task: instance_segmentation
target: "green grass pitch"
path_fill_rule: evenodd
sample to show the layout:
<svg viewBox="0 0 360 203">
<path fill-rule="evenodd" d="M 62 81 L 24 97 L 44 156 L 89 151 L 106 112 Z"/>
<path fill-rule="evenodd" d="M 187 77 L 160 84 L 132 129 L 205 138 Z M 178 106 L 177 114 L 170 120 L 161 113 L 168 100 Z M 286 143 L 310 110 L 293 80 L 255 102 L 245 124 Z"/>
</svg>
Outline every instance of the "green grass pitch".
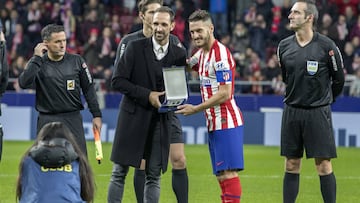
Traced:
<svg viewBox="0 0 360 203">
<path fill-rule="evenodd" d="M 279 156 L 279 148 L 251 145 L 245 145 L 244 149 L 245 159 L 245 170 L 239 173 L 241 180 L 243 190 L 242 203 L 280 203 L 282 200 L 282 182 L 284 163 L 283 158 Z M 211 169 L 207 146 L 205 145 L 186 145 L 185 150 L 187 158 L 187 165 L 189 177 L 189 203 L 220 203 L 220 190 L 215 177 L 211 174 Z M 337 203 L 355 203 L 360 201 L 360 192 L 359 188 L 360 184 L 360 148 L 338 148 L 338 159 L 333 160 L 334 171 L 337 179 Z M 32 142 L 25 142 L 5 141 L 3 148 L 3 156 L 0 165 L 0 203 L 11 203 L 15 202 L 15 187 L 18 171 L 18 165 L 22 155 Z M 111 148 L 111 143 L 103 143 L 104 160 L 99 165 L 95 159 L 94 142 L 88 142 L 88 147 L 89 159 L 92 165 L 95 176 L 97 188 L 96 194 L 95 203 L 106 203 L 107 189 L 112 168 L 112 164 L 109 160 Z M 308 160 L 304 159 L 302 165 L 302 170 L 300 179 L 300 189 L 297 201 L 299 203 L 321 203 L 322 201 L 319 184 L 319 178 L 316 173 L 313 159 Z M 160 203 L 175 203 L 176 199 L 172 191 L 171 182 L 171 168 L 169 165 L 169 171 L 162 175 Z M 132 169 L 127 178 L 124 196 L 124 203 L 136 203 L 132 182 L 133 172 Z"/>
</svg>

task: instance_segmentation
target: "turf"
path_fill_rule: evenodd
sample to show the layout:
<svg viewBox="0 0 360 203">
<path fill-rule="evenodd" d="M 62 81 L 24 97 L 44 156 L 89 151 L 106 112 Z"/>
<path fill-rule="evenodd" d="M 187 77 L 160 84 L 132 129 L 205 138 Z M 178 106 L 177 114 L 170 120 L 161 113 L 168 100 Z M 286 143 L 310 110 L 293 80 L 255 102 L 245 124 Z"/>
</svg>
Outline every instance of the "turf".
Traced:
<svg viewBox="0 0 360 203">
<path fill-rule="evenodd" d="M 282 181 L 284 160 L 279 155 L 279 148 L 250 145 L 244 146 L 245 160 L 245 170 L 239 173 L 240 175 L 243 189 L 242 203 L 278 203 L 282 201 Z M 205 203 L 220 202 L 220 190 L 216 180 L 212 174 L 208 152 L 206 145 L 187 145 L 185 148 L 187 160 L 189 179 L 189 203 Z M 338 148 L 338 159 L 333 160 L 334 169 L 337 180 L 337 202 L 342 203 L 352 203 L 359 202 L 360 194 L 359 185 L 360 187 L 360 164 L 359 160 L 360 148 Z M 2 160 L 0 164 L 0 203 L 10 203 L 15 202 L 15 187 L 18 170 L 18 165 L 22 155 L 32 142 L 23 142 L 5 141 Z M 95 159 L 94 144 L 89 141 L 88 146 L 89 158 L 94 170 L 97 188 L 95 203 L 106 203 L 107 189 L 112 168 L 112 164 L 109 160 L 109 156 L 111 149 L 111 143 L 103 143 L 104 160 L 99 165 Z M 319 179 L 315 171 L 314 160 L 303 160 L 301 176 L 300 190 L 297 202 L 314 203 L 322 202 L 319 185 Z M 176 199 L 172 191 L 171 182 L 171 169 L 162 176 L 160 203 L 175 203 Z M 136 202 L 132 184 L 133 170 L 128 174 L 124 196 L 124 203 L 132 203 Z"/>
</svg>

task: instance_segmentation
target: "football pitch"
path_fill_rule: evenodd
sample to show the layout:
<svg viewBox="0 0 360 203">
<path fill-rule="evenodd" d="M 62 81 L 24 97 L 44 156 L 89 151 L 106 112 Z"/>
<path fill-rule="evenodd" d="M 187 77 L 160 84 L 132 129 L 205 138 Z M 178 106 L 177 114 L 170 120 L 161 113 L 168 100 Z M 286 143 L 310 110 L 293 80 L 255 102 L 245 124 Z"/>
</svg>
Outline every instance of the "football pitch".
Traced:
<svg viewBox="0 0 360 203">
<path fill-rule="evenodd" d="M 243 191 L 241 203 L 282 203 L 282 183 L 284 164 L 283 158 L 279 156 L 279 148 L 254 145 L 245 145 L 244 149 L 245 159 L 245 170 L 239 173 L 241 180 Z M 187 158 L 187 167 L 189 178 L 189 203 L 220 203 L 220 189 L 216 180 L 212 174 L 207 146 L 205 145 L 186 145 L 185 150 Z M 360 202 L 360 148 L 338 148 L 338 158 L 333 160 L 334 173 L 337 179 L 337 203 L 355 203 Z M 30 146 L 33 142 L 26 142 L 4 141 L 2 160 L 0 164 L 0 203 L 11 203 L 16 202 L 15 197 L 15 189 L 19 162 L 23 154 Z M 109 159 L 111 148 L 111 143 L 103 143 L 103 148 L 104 158 L 99 165 L 95 159 L 94 142 L 88 142 L 88 154 L 95 176 L 97 190 L 96 191 L 95 203 L 106 203 L 108 185 L 112 168 L 112 164 Z M 297 201 L 299 203 L 321 203 L 322 201 L 319 184 L 319 178 L 316 173 L 313 159 L 303 159 L 302 168 L 300 179 L 300 189 Z M 163 203 L 176 203 L 176 199 L 172 191 L 171 180 L 171 166 L 169 166 L 167 172 L 162 176 L 160 202 Z M 136 203 L 132 180 L 134 170 L 130 170 L 126 182 L 123 203 Z"/>
</svg>

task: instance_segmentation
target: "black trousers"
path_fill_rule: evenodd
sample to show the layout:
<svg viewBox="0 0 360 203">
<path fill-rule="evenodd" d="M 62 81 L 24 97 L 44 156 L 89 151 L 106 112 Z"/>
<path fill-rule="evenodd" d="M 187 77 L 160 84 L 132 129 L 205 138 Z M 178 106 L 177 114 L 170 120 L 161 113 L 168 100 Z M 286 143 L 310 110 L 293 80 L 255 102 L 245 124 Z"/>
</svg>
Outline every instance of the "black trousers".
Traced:
<svg viewBox="0 0 360 203">
<path fill-rule="evenodd" d="M 85 154 L 86 156 L 87 154 L 86 141 L 84 132 L 82 116 L 79 111 L 75 111 L 75 112 L 62 113 L 56 114 L 47 114 L 39 113 L 38 119 L 37 122 L 37 134 L 38 134 L 41 128 L 46 124 L 52 122 L 61 122 L 67 126 L 73 134 L 75 139 L 77 142 L 79 146 Z"/>
</svg>

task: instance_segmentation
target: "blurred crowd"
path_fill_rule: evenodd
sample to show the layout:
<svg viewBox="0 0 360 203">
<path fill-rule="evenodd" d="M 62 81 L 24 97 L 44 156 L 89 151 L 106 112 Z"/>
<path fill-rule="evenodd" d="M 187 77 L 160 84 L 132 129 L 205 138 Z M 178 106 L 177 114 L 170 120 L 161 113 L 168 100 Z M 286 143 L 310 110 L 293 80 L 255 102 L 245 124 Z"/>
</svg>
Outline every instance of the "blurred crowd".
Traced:
<svg viewBox="0 0 360 203">
<path fill-rule="evenodd" d="M 94 78 L 101 81 L 99 89 L 107 92 L 111 91 L 110 83 L 117 46 L 123 36 L 130 32 L 142 29 L 141 21 L 138 17 L 136 0 L 0 0 L 0 15 L 7 41 L 8 55 L 8 60 L 11 67 L 10 74 L 11 81 L 7 90 L 18 91 L 23 91 L 18 87 L 16 79 L 33 53 L 34 45 L 41 41 L 40 31 L 46 24 L 53 23 L 64 25 L 68 39 L 67 52 L 81 54 L 91 69 Z M 214 20 L 216 38 L 230 48 L 237 63 L 236 76 L 237 84 L 235 93 L 270 94 L 283 94 L 285 89 L 281 76 L 281 71 L 277 61 L 276 50 L 278 42 L 282 39 L 293 34 L 288 25 L 289 21 L 287 17 L 294 0 L 169 0 L 164 0 L 164 4 L 171 7 L 176 13 L 176 26 L 173 32 L 181 41 L 187 49 L 189 55 L 193 52 L 193 48 L 188 31 L 187 18 L 194 10 L 199 8 L 209 10 Z M 344 62 L 348 84 L 344 91 L 344 95 L 360 96 L 360 0 L 316 0 L 320 13 L 317 28 L 319 32 L 328 36 L 335 41 L 343 55 Z M 197 75 L 188 75 L 194 85 L 191 91 L 197 91 Z M 240 3 L 247 6 L 239 11 Z"/>
</svg>

